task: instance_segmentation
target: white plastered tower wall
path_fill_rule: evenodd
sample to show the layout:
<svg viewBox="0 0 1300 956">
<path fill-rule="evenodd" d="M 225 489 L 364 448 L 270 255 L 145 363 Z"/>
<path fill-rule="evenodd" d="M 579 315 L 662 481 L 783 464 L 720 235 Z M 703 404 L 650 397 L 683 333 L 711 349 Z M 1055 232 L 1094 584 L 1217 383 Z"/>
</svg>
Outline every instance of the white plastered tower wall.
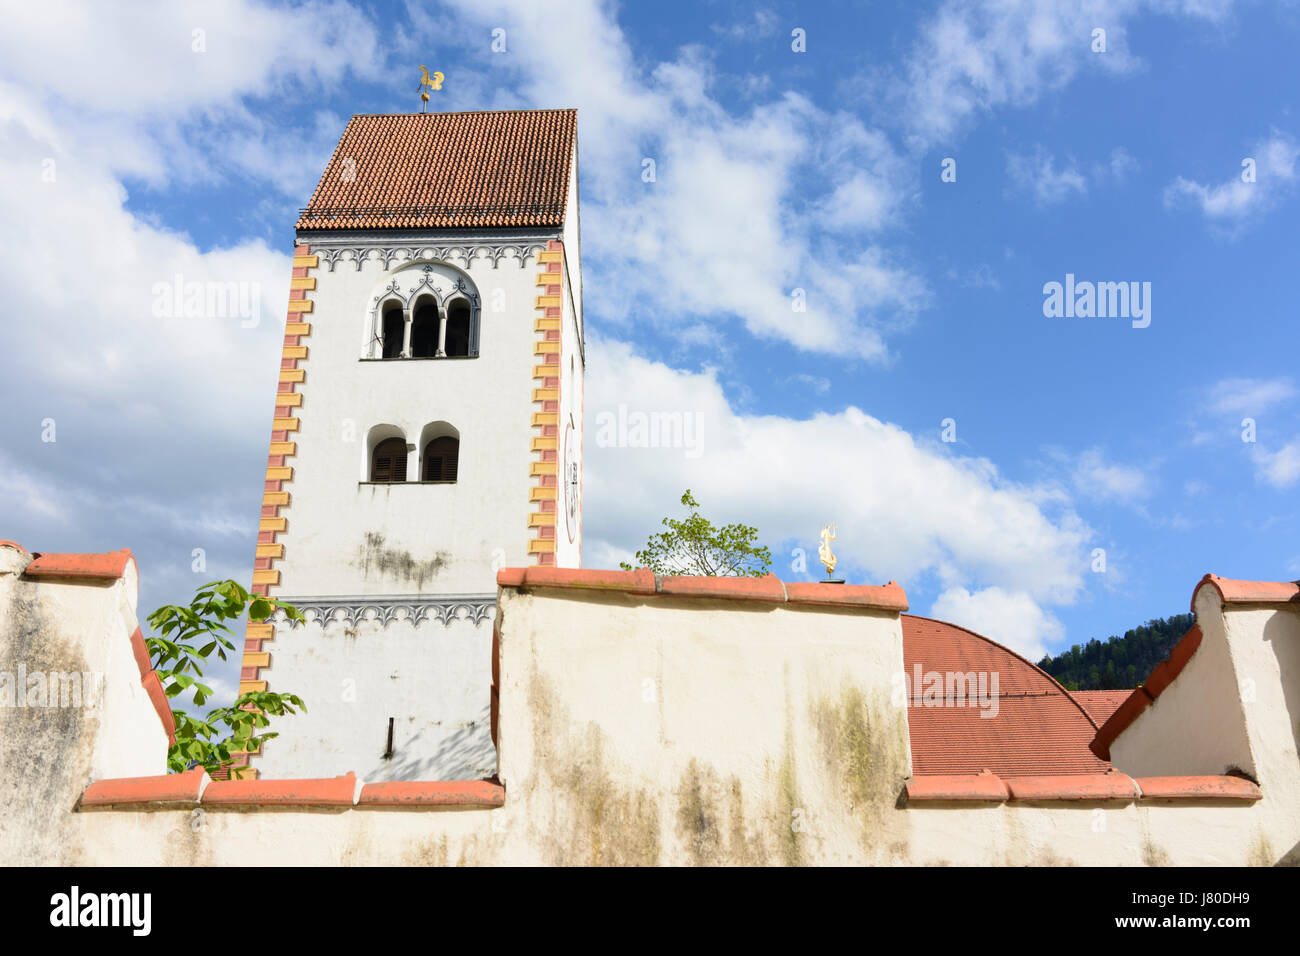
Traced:
<svg viewBox="0 0 1300 956">
<path fill-rule="evenodd" d="M 579 233 L 578 153 L 575 142 L 572 158 L 568 199 L 563 236 L 563 295 L 560 362 L 560 413 L 558 431 L 560 473 L 557 500 L 556 540 L 555 562 L 558 567 L 577 568 L 581 566 L 583 444 L 585 369 L 585 338 L 583 328 L 581 288 L 582 284 Z"/>
<path fill-rule="evenodd" d="M 330 776 L 354 770 L 368 780 L 480 779 L 496 773 L 496 753 L 490 735 L 491 654 L 496 572 L 500 567 L 552 562 L 576 567 L 580 550 L 580 505 L 568 533 L 563 485 L 554 489 L 555 548 L 537 553 L 537 410 L 540 271 L 563 250 L 560 405 L 554 417 L 574 421 L 574 466 L 580 476 L 582 349 L 575 140 L 571 155 L 564 223 L 553 227 L 386 231 L 305 231 L 298 236 L 312 267 L 310 352 L 297 364 L 303 372 L 289 500 L 275 515 L 284 522 L 273 596 L 304 608 L 310 621 L 294 625 L 278 616 L 255 675 L 269 689 L 302 696 L 307 712 L 275 721 L 278 733 L 250 763 L 258 775 L 277 778 Z M 401 306 L 408 327 L 416 305 L 426 295 L 437 302 L 441 315 L 452 300 L 472 303 L 470 356 L 384 359 L 381 337 L 385 309 Z M 454 483 L 423 483 L 420 472 L 425 442 L 438 434 L 459 437 L 458 476 Z M 407 482 L 369 482 L 370 454 L 379 440 L 399 436 L 407 442 Z M 552 458 L 566 453 L 561 427 Z"/>
</svg>

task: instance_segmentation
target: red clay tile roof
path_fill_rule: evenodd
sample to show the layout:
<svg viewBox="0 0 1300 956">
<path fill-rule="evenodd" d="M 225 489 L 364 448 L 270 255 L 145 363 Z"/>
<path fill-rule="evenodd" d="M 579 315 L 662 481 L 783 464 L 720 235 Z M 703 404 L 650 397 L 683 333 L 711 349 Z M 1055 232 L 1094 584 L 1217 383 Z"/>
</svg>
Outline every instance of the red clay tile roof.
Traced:
<svg viewBox="0 0 1300 956">
<path fill-rule="evenodd" d="M 576 109 L 554 109 L 454 113 L 355 115 L 351 119 L 309 203 L 296 224 L 299 231 L 329 230 L 554 226 L 563 225 L 576 131 Z"/>
<path fill-rule="evenodd" d="M 969 701 L 963 706 L 925 707 L 917 688 L 913 688 L 908 714 L 914 775 L 976 773 L 986 769 L 1002 777 L 1099 773 L 1109 770 L 1111 765 L 1088 750 L 1097 728 L 1083 707 L 1046 673 L 1008 649 L 974 632 L 940 621 L 905 614 L 901 616 L 905 669 L 913 684 L 917 664 L 923 672 L 998 673 L 998 711 L 995 717 L 981 717 L 981 704 Z"/>
<path fill-rule="evenodd" d="M 1072 696 L 1082 705 L 1094 722 L 1100 727 L 1132 693 L 1132 689 L 1119 689 L 1117 690 L 1084 690 L 1071 692 Z"/>
</svg>

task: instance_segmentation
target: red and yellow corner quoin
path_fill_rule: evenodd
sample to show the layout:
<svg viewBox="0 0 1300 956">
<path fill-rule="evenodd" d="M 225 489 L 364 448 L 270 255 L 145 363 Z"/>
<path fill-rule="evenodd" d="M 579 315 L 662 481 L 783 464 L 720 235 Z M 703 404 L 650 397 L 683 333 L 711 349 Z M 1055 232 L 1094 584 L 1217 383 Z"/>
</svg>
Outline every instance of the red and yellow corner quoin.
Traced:
<svg viewBox="0 0 1300 956">
<path fill-rule="evenodd" d="M 301 366 L 308 357 L 308 348 L 304 343 L 311 331 L 310 323 L 304 320 L 314 307 L 306 293 L 315 289 L 316 279 L 309 274 L 320 262 L 307 245 L 303 244 L 295 248 L 285 331 L 254 564 L 252 592 L 264 596 L 279 585 L 280 572 L 273 565 L 284 558 L 284 542 L 278 539 L 287 531 L 287 521 L 281 510 L 289 505 L 291 497 L 286 487 L 293 479 L 293 467 L 286 462 L 296 455 L 296 443 L 291 435 L 298 430 L 303 394 L 298 389 L 305 380 L 305 371 Z M 263 644 L 273 638 L 273 625 L 269 622 L 251 623 L 247 625 L 238 693 L 266 690 L 268 681 L 259 678 L 261 668 L 270 666 L 270 657 Z M 230 775 L 244 778 L 257 777 L 257 770 L 249 766 L 250 754 L 240 753 L 234 761 Z"/>
<path fill-rule="evenodd" d="M 530 466 L 530 475 L 535 481 L 530 493 L 533 510 L 529 517 L 529 527 L 537 533 L 529 542 L 529 552 L 539 565 L 555 565 L 559 482 L 559 413 L 561 345 L 563 245 L 559 240 L 550 240 L 545 251 L 538 253 L 539 271 L 536 281 L 539 293 L 534 301 L 538 316 L 534 321 L 534 330 L 539 336 L 534 347 L 537 364 L 533 368 L 533 402 L 532 427 L 537 430 L 531 440 L 531 449 L 535 457 Z"/>
</svg>

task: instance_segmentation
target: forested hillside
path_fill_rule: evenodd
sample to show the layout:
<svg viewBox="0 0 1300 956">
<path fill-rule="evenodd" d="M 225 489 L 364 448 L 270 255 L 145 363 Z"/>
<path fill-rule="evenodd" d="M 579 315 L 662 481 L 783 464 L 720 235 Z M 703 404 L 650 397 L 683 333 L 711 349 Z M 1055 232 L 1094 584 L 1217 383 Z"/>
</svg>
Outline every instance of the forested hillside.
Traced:
<svg viewBox="0 0 1300 956">
<path fill-rule="evenodd" d="M 1152 620 L 1125 633 L 1123 637 L 1111 636 L 1104 642 L 1094 638 L 1083 645 L 1076 645 L 1055 657 L 1047 656 L 1038 664 L 1069 690 L 1096 690 L 1133 688 L 1143 681 L 1194 623 L 1193 614 L 1182 614 L 1163 619 Z"/>
</svg>

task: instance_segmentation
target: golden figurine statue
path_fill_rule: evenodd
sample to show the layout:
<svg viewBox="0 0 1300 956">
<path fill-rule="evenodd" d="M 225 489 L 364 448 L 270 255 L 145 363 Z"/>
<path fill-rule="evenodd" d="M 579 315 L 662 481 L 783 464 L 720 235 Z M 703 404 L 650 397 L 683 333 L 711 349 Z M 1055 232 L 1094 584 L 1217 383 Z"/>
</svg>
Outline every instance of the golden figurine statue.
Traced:
<svg viewBox="0 0 1300 956">
<path fill-rule="evenodd" d="M 836 529 L 833 523 L 822 528 L 820 534 L 819 557 L 826 569 L 828 580 L 832 575 L 837 561 L 836 557 L 832 551 L 830 542 L 836 539 Z"/>
</svg>

